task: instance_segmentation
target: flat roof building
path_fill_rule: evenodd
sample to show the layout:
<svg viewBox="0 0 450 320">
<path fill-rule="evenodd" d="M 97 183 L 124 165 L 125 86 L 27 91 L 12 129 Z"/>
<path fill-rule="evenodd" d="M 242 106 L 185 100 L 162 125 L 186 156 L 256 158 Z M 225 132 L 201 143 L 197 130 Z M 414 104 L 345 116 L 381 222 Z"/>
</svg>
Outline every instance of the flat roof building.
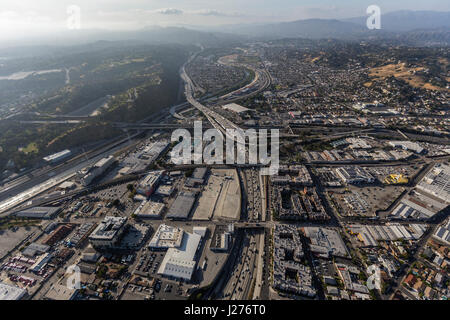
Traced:
<svg viewBox="0 0 450 320">
<path fill-rule="evenodd" d="M 418 189 L 424 192 L 432 195 L 438 198 L 446 203 L 450 203 L 450 166 L 446 164 L 436 164 L 433 169 L 428 172 L 422 180 L 417 186 L 417 190 Z"/>
<path fill-rule="evenodd" d="M 165 196 L 168 197 L 172 195 L 174 191 L 174 187 L 170 185 L 160 185 L 156 191 L 156 195 L 157 194 L 161 196 Z"/>
<path fill-rule="evenodd" d="M 35 219 L 43 219 L 45 220 L 54 218 L 62 209 L 58 207 L 32 207 L 34 208 L 25 209 L 14 214 L 18 217 L 28 218 Z"/>
<path fill-rule="evenodd" d="M 55 163 L 60 161 L 70 156 L 73 153 L 69 150 L 67 149 L 45 157 L 44 156 L 43 160 L 50 163 Z"/>
<path fill-rule="evenodd" d="M 390 140 L 389 145 L 396 148 L 400 148 L 404 150 L 407 150 L 412 151 L 418 154 L 426 153 L 424 152 L 427 151 L 418 144 L 419 143 L 408 141 L 391 141 Z"/>
<path fill-rule="evenodd" d="M 251 111 L 251 110 L 247 108 L 242 106 L 235 103 L 230 103 L 232 104 L 228 104 L 221 107 L 224 108 L 222 109 L 229 110 L 238 114 L 242 114 Z"/>
<path fill-rule="evenodd" d="M 197 253 L 200 243 L 202 237 L 197 234 L 192 234 L 184 232 L 182 243 L 178 248 L 169 248 L 161 264 L 157 273 L 166 277 L 188 281 L 190 281 L 195 270 L 197 262 Z"/>
<path fill-rule="evenodd" d="M 342 181 L 347 184 L 373 183 L 375 180 L 374 178 L 369 172 L 362 168 L 355 166 L 348 166 L 350 167 L 345 167 L 337 168 L 336 171 L 337 174 Z"/>
<path fill-rule="evenodd" d="M 78 290 L 73 288 L 69 288 L 66 286 L 56 283 L 50 287 L 50 288 L 46 294 L 44 299 L 47 300 L 73 300 L 77 297 Z"/>
<path fill-rule="evenodd" d="M 87 174 L 83 177 L 82 182 L 83 185 L 86 186 L 90 184 L 97 178 L 103 174 L 115 161 L 115 159 L 111 154 L 111 156 L 104 158 L 100 160 L 90 168 Z"/>
<path fill-rule="evenodd" d="M 154 171 L 149 173 L 146 177 L 141 180 L 138 186 L 137 191 L 139 193 L 148 197 L 153 194 L 153 193 L 156 189 L 158 184 L 160 181 L 163 174 L 163 171 Z"/>
<path fill-rule="evenodd" d="M 5 300 L 19 300 L 24 297 L 25 293 L 26 295 L 26 290 L 20 288 L 16 286 L 10 285 L 3 282 L 0 282 L 0 301 Z"/>
<path fill-rule="evenodd" d="M 153 236 L 151 240 L 149 245 L 150 249 L 157 250 L 164 250 L 170 248 L 175 248 L 180 247 L 183 237 L 184 231 L 181 229 L 176 227 L 170 226 L 163 224 L 161 224 Z"/>
<path fill-rule="evenodd" d="M 125 229 L 127 218 L 125 217 L 121 217 L 107 216 L 96 228 L 89 237 L 89 240 L 94 247 L 109 248 L 113 247 L 117 245 L 120 239 L 120 237 L 123 233 Z"/>
<path fill-rule="evenodd" d="M 196 200 L 196 193 L 192 192 L 180 192 L 170 208 L 166 217 L 170 219 L 179 220 L 187 220 L 191 212 L 193 207 Z"/>
<path fill-rule="evenodd" d="M 165 208 L 166 207 L 164 203 L 155 202 L 151 201 L 143 201 L 135 211 L 134 213 L 136 217 L 143 218 L 160 218 Z"/>
</svg>

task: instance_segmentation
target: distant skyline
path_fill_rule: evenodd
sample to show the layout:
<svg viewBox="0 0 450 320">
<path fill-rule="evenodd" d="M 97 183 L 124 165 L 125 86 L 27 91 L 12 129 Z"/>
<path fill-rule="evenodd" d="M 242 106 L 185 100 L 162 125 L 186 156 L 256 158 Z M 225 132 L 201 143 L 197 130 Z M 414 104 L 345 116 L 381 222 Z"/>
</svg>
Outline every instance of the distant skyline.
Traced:
<svg viewBox="0 0 450 320">
<path fill-rule="evenodd" d="M 316 18 L 331 19 L 340 19 L 366 15 L 366 8 L 370 5 L 379 5 L 383 13 L 401 10 L 415 10 L 450 11 L 450 2 L 446 0 L 430 0 L 426 1 L 410 0 L 379 0 L 375 1 L 357 0 L 344 0 L 339 2 L 330 0 L 229 0 L 225 1 L 211 0 L 112 0 L 19 0 L 1 0 L 0 15 L 0 40 L 10 40 L 47 34 L 67 30 L 67 8 L 71 5 L 77 5 L 81 10 L 81 29 L 131 30 L 138 29 L 148 26 L 177 26 L 182 25 L 205 26 L 217 26 L 229 24 L 264 23 L 287 21 Z"/>
</svg>

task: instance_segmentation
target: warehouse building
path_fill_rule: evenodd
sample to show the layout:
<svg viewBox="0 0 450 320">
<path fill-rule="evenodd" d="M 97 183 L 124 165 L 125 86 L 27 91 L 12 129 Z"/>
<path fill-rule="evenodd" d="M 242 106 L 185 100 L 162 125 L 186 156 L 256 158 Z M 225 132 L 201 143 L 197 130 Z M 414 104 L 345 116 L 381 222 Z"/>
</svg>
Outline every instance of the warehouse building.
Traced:
<svg viewBox="0 0 450 320">
<path fill-rule="evenodd" d="M 190 215 L 195 202 L 197 193 L 193 192 L 180 192 L 170 208 L 166 217 L 170 219 L 177 220 L 187 220 Z"/>
<path fill-rule="evenodd" d="M 443 201 L 447 204 L 450 203 L 450 166 L 446 164 L 436 164 L 433 169 L 429 171 L 419 184 L 417 185 L 417 189 L 434 196 Z"/>
<path fill-rule="evenodd" d="M 69 224 L 64 224 L 66 225 L 61 225 L 48 236 L 43 242 L 44 246 L 45 245 L 51 246 L 65 238 L 72 231 L 73 227 L 73 226 Z"/>
<path fill-rule="evenodd" d="M 418 144 L 419 143 L 408 141 L 391 141 L 390 140 L 389 145 L 395 148 L 400 148 L 404 150 L 412 151 L 418 154 L 422 154 L 426 152 L 427 151 Z"/>
<path fill-rule="evenodd" d="M 347 184 L 349 184 L 374 183 L 375 179 L 372 175 L 363 168 L 353 166 L 349 167 L 345 167 L 337 168 L 336 171 L 337 174 L 342 181 Z"/>
<path fill-rule="evenodd" d="M 165 277 L 179 280 L 190 281 L 197 265 L 197 252 L 200 246 L 202 235 L 184 232 L 183 239 L 180 246 L 177 248 L 169 248 L 161 264 L 157 273 Z"/>
<path fill-rule="evenodd" d="M 17 212 L 16 215 L 18 217 L 34 219 L 41 219 L 48 220 L 53 219 L 56 215 L 60 213 L 62 209 L 58 207 L 34 207 Z"/>
<path fill-rule="evenodd" d="M 43 254 L 49 251 L 50 250 L 50 246 L 42 244 L 36 243 L 32 243 L 26 247 L 22 252 L 23 255 L 29 257 L 35 257 L 35 256 Z"/>
</svg>

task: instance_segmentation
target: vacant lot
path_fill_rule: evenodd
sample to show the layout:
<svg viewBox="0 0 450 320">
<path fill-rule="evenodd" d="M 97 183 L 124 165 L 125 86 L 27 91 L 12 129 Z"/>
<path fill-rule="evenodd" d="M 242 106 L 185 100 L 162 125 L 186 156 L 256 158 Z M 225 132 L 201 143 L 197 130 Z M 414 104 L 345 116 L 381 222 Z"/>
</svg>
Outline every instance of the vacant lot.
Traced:
<svg viewBox="0 0 450 320">
<path fill-rule="evenodd" d="M 424 81 L 422 77 L 414 74 L 416 72 L 422 71 L 425 69 L 423 67 L 411 68 L 406 67 L 405 63 L 400 63 L 398 64 L 389 64 L 384 66 L 371 69 L 369 76 L 377 80 L 382 80 L 389 77 L 393 76 L 406 82 L 413 87 L 417 88 L 421 88 L 431 90 L 447 90 L 444 88 L 438 87 Z"/>
</svg>

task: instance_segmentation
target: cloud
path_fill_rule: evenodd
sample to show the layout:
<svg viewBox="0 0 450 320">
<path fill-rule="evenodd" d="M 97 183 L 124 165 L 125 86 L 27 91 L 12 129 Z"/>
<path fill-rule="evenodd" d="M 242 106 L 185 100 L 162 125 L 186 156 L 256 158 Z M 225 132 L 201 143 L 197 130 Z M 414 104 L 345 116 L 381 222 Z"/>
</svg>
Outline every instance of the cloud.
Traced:
<svg viewBox="0 0 450 320">
<path fill-rule="evenodd" d="M 193 11 L 189 12 L 194 15 L 208 16 L 223 17 L 242 17 L 245 15 L 235 12 L 231 13 L 227 12 L 224 12 L 213 9 L 203 9 L 201 10 Z"/>
<path fill-rule="evenodd" d="M 164 8 L 156 10 L 157 13 L 167 15 L 181 15 L 185 12 L 184 11 L 179 9 L 173 8 Z"/>
<path fill-rule="evenodd" d="M 206 16 L 224 16 L 228 15 L 224 13 L 217 10 L 211 9 L 205 9 L 201 10 L 193 12 L 195 14 Z"/>
</svg>

